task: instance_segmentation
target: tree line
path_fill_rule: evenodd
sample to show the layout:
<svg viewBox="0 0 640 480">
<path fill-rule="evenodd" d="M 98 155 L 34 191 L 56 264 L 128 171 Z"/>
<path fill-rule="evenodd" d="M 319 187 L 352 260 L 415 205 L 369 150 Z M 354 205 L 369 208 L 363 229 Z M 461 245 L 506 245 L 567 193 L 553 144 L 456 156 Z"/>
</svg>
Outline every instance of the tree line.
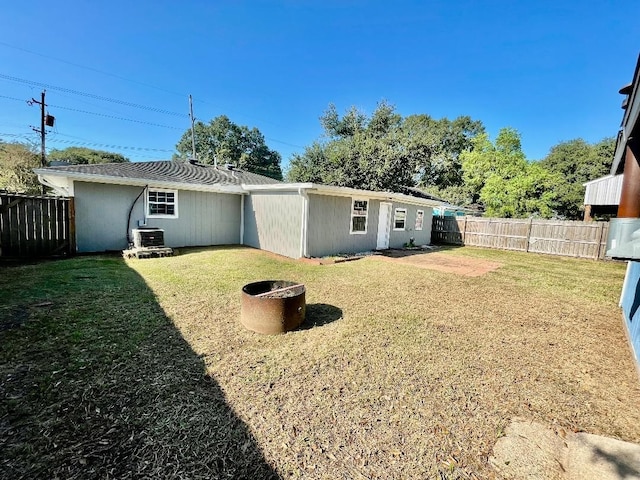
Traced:
<svg viewBox="0 0 640 480">
<path fill-rule="evenodd" d="M 342 116 L 333 104 L 319 117 L 324 133 L 301 152 L 291 156 L 286 177 L 282 172 L 280 154 L 266 145 L 265 137 L 258 129 L 236 124 L 223 114 L 206 123 L 198 121 L 194 126 L 197 161 L 204 164 L 231 164 L 251 172 L 290 182 L 309 182 L 378 191 L 406 192 L 408 188 L 418 188 L 429 194 L 460 206 L 481 208 L 489 216 L 522 218 L 529 217 L 582 219 L 584 183 L 607 174 L 611 165 L 615 143 L 611 137 L 592 144 L 579 139 L 562 142 L 552 147 L 546 157 L 540 161 L 528 160 L 522 150 L 520 134 L 512 128 L 503 128 L 492 141 L 481 121 L 467 116 L 437 119 L 425 114 L 401 116 L 390 103 L 382 101 L 370 116 L 352 106 Z M 40 166 L 40 157 L 29 144 L 4 142 L 0 141 L 0 189 L 37 194 L 39 186 L 32 169 Z M 128 158 L 120 154 L 81 147 L 71 147 L 61 150 L 51 150 L 46 160 L 80 164 L 128 162 Z M 186 130 L 178 141 L 174 159 L 192 158 L 191 130 Z"/>
<path fill-rule="evenodd" d="M 494 140 L 490 139 L 481 121 L 463 115 L 452 120 L 446 118 L 435 119 L 427 115 L 412 115 L 402 118 L 388 102 L 381 102 L 370 117 L 353 107 L 340 116 L 332 104 L 320 118 L 324 134 L 299 154 L 292 155 L 286 180 L 294 182 L 312 182 L 373 190 L 402 191 L 411 186 L 457 205 L 479 207 L 489 216 L 512 218 L 540 217 L 549 218 L 582 219 L 584 183 L 607 174 L 611 166 L 615 142 L 613 138 L 606 138 L 594 144 L 578 139 L 562 142 L 552 147 L 548 155 L 541 161 L 529 161 L 522 150 L 520 134 L 513 128 L 502 128 Z"/>
</svg>

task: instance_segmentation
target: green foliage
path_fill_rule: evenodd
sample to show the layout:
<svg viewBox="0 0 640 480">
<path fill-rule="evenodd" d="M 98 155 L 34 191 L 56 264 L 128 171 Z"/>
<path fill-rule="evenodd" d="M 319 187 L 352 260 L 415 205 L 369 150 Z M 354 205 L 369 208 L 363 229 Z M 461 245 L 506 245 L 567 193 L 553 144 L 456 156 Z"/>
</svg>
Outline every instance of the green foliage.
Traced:
<svg viewBox="0 0 640 480">
<path fill-rule="evenodd" d="M 538 164 L 528 163 L 522 150 L 519 133 L 512 128 L 503 128 L 493 144 L 485 133 L 474 139 L 474 150 L 462 153 L 463 178 L 474 202 L 480 201 L 485 207 L 485 213 L 490 216 L 520 218 L 534 216 L 548 218 L 554 216 L 554 205 L 555 193 L 553 189 L 558 177 Z"/>
<path fill-rule="evenodd" d="M 614 154 L 615 144 L 615 138 L 606 138 L 597 143 L 590 144 L 581 139 L 576 139 L 560 143 L 552 147 L 548 155 L 539 164 L 552 173 L 557 174 L 557 182 L 553 188 L 557 194 L 556 207 L 558 215 L 570 219 L 581 219 L 583 214 L 583 205 L 585 188 L 582 183 L 607 175 L 610 169 Z"/>
<path fill-rule="evenodd" d="M 96 150 L 84 147 L 70 147 L 60 150 L 54 149 L 49 152 L 47 156 L 48 161 L 63 161 L 72 164 L 91 164 L 114 163 L 122 163 L 129 162 L 129 159 L 123 155 L 118 153 Z"/>
<path fill-rule="evenodd" d="M 464 184 L 462 185 L 445 187 L 446 188 L 440 188 L 436 186 L 431 186 L 422 188 L 423 191 L 435 197 L 446 201 L 452 204 L 463 206 L 471 205 L 473 201 L 472 195 L 469 189 Z"/>
<path fill-rule="evenodd" d="M 460 117 L 452 122 L 447 119 L 435 120 L 426 115 L 415 115 L 404 118 L 396 112 L 392 104 L 382 101 L 370 117 L 352 107 L 341 117 L 337 112 L 335 106 L 331 104 L 320 119 L 324 132 L 324 138 L 307 147 L 302 155 L 296 154 L 291 157 L 287 180 L 294 182 L 312 182 L 373 190 L 391 190 L 400 191 L 405 187 L 411 187 L 419 183 L 426 185 L 461 186 L 462 180 L 458 156 L 461 152 L 471 147 L 471 138 L 483 129 L 482 124 L 467 117 Z"/>
<path fill-rule="evenodd" d="M 32 170 L 41 166 L 41 161 L 40 156 L 29 145 L 21 143 L 5 143 L 0 141 L 0 189 L 21 193 L 32 194 L 40 194 L 41 188 L 36 175 Z"/>
<path fill-rule="evenodd" d="M 267 176 L 282 181 L 282 173 L 280 165 L 281 157 L 279 153 L 267 147 L 264 136 L 257 128 L 250 129 L 245 126 L 240 126 L 234 123 L 226 116 L 222 115 L 211 120 L 208 124 L 198 122 L 194 125 L 197 160 L 205 164 L 213 164 L 217 160 L 218 164 L 234 164 L 238 167 L 254 173 Z M 177 158 L 190 158 L 192 154 L 192 147 L 191 130 L 187 130 L 183 135 L 176 146 L 178 153 Z"/>
<path fill-rule="evenodd" d="M 473 120 L 468 116 L 462 116 L 451 121 L 446 118 L 436 120 L 427 115 L 412 115 L 405 119 L 403 128 L 410 140 L 410 144 L 415 153 L 418 171 L 420 176 L 419 181 L 421 185 L 427 187 L 431 186 L 443 189 L 464 186 L 460 157 L 461 153 L 473 149 L 473 139 L 485 131 L 482 122 Z"/>
</svg>

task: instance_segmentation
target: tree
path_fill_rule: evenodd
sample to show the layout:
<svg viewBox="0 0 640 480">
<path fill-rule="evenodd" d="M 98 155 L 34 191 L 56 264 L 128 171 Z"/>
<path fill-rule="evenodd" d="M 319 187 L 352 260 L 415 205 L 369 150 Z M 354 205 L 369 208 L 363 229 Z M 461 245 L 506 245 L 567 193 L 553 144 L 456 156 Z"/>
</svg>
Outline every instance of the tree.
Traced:
<svg viewBox="0 0 640 480">
<path fill-rule="evenodd" d="M 473 146 L 473 139 L 485 131 L 482 122 L 473 120 L 468 116 L 460 116 L 452 121 L 446 118 L 437 120 L 427 115 L 414 115 L 406 118 L 403 125 L 413 148 L 417 149 L 418 170 L 420 175 L 419 182 L 422 187 L 435 187 L 441 190 L 445 190 L 451 187 L 459 187 L 464 184 L 460 159 L 460 154 L 465 151 L 469 151 Z"/>
<path fill-rule="evenodd" d="M 315 142 L 300 155 L 293 155 L 287 177 L 289 181 L 313 181 L 317 183 L 378 191 L 395 190 L 414 184 L 415 160 L 407 146 L 406 137 L 402 129 L 402 117 L 395 112 L 395 108 L 386 102 L 380 102 L 371 118 L 353 107 L 341 118 L 332 104 L 320 118 L 324 131 L 324 140 Z"/>
<path fill-rule="evenodd" d="M 223 164 L 230 163 L 251 172 L 270 177 L 282 181 L 281 158 L 279 153 L 267 147 L 263 134 L 256 128 L 249 129 L 245 126 L 240 126 L 234 123 L 226 116 L 222 115 L 211 120 L 208 124 L 198 121 L 194 125 L 197 160 L 205 164 Z M 183 135 L 176 146 L 178 153 L 177 158 L 190 158 L 192 154 L 192 143 L 191 130 L 187 130 Z"/>
<path fill-rule="evenodd" d="M 69 147 L 61 150 L 53 149 L 48 153 L 47 158 L 49 162 L 54 161 L 63 161 L 72 164 L 90 164 L 113 163 L 120 163 L 129 162 L 128 158 L 118 153 L 96 150 L 84 147 Z"/>
<path fill-rule="evenodd" d="M 583 215 L 583 205 L 585 188 L 582 183 L 601 177 L 609 173 L 614 155 L 615 143 L 615 138 L 606 138 L 597 143 L 590 144 L 582 139 L 576 139 L 560 143 L 552 147 L 548 155 L 539 164 L 549 171 L 557 174 L 557 183 L 554 187 L 557 194 L 556 209 L 559 216 L 570 219 L 581 219 Z"/>
<path fill-rule="evenodd" d="M 40 167 L 40 157 L 31 146 L 21 143 L 5 143 L 0 140 L 0 189 L 4 189 L 13 192 L 32 194 L 39 194 L 41 188 L 36 175 L 33 171 L 34 168 Z"/>
<path fill-rule="evenodd" d="M 322 139 L 315 142 L 302 153 L 292 156 L 287 178 L 291 181 L 306 181 L 365 189 L 402 191 L 406 187 L 420 186 L 428 188 L 453 187 L 460 189 L 463 184 L 459 159 L 460 153 L 471 148 L 471 139 L 485 130 L 482 124 L 467 117 L 460 117 L 451 122 L 447 119 L 436 120 L 427 115 L 414 115 L 404 118 L 396 112 L 393 105 L 383 100 L 370 117 L 353 106 L 341 117 L 332 103 L 320 118 L 324 131 Z"/>
<path fill-rule="evenodd" d="M 555 214 L 553 209 L 555 196 L 553 187 L 558 178 L 540 165 L 529 163 L 521 149 L 520 135 L 516 130 L 509 128 L 502 128 L 493 144 L 487 134 L 482 134 L 474 139 L 474 147 L 471 151 L 463 152 L 461 156 L 464 180 L 474 203 L 479 202 L 483 204 L 487 215 L 511 218 L 538 216 L 549 218 Z"/>
</svg>

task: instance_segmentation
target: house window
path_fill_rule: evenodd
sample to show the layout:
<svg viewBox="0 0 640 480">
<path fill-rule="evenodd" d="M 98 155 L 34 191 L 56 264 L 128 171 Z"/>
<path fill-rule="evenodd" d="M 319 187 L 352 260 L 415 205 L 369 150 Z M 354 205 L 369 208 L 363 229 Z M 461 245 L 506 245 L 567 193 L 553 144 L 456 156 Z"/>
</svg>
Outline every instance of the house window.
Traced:
<svg viewBox="0 0 640 480">
<path fill-rule="evenodd" d="M 403 208 L 396 208 L 395 210 L 394 221 L 394 230 L 405 230 L 406 218 L 407 214 L 407 210 Z"/>
<path fill-rule="evenodd" d="M 147 217 L 174 218 L 178 217 L 178 206 L 177 202 L 178 192 L 174 190 L 167 190 L 149 189 L 147 192 Z"/>
<path fill-rule="evenodd" d="M 419 231 L 423 229 L 424 210 L 417 210 L 416 214 L 415 229 L 417 231 Z"/>
<path fill-rule="evenodd" d="M 366 234 L 367 230 L 368 204 L 368 200 L 354 199 L 352 200 L 351 217 L 351 223 L 350 234 Z"/>
</svg>

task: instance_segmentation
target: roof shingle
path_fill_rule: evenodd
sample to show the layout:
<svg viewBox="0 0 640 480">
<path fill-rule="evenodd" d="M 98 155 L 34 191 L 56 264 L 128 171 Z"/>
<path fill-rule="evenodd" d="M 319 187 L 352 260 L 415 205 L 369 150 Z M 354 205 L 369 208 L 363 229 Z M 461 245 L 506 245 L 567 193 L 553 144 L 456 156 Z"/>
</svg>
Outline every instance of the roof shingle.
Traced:
<svg viewBox="0 0 640 480">
<path fill-rule="evenodd" d="M 275 179 L 234 168 L 219 167 L 177 160 L 179 161 L 161 161 L 114 163 L 83 165 L 53 166 L 42 169 L 48 172 L 61 174 L 72 173 L 95 176 L 97 181 L 99 177 L 107 177 L 129 179 L 136 179 L 153 182 L 173 182 L 197 185 L 239 186 L 243 184 L 262 185 L 283 183 Z"/>
</svg>

